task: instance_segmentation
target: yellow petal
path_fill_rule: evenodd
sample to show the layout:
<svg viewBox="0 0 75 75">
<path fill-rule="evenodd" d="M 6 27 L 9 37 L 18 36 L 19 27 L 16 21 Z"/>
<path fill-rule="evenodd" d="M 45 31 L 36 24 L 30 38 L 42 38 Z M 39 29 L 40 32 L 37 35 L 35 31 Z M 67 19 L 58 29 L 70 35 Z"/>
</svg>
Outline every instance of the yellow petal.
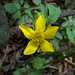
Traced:
<svg viewBox="0 0 75 75">
<path fill-rule="evenodd" d="M 48 27 L 46 31 L 44 33 L 45 39 L 49 39 L 53 38 L 59 27 L 57 26 L 50 26 L 52 27 Z"/>
<path fill-rule="evenodd" d="M 35 51 L 36 51 L 38 47 L 38 43 L 31 40 L 28 44 L 23 53 L 25 55 L 29 55 L 35 53 Z"/>
<path fill-rule="evenodd" d="M 46 24 L 45 17 L 42 15 L 40 15 L 36 21 L 35 26 L 35 30 L 39 30 L 44 31 L 45 29 Z"/>
<path fill-rule="evenodd" d="M 51 45 L 48 41 L 44 40 L 43 41 L 40 45 L 41 50 L 44 52 L 54 52 L 54 50 L 52 44 Z"/>
<path fill-rule="evenodd" d="M 19 27 L 22 31 L 25 36 L 29 39 L 32 39 L 35 32 L 29 27 L 21 25 L 19 25 Z"/>
</svg>

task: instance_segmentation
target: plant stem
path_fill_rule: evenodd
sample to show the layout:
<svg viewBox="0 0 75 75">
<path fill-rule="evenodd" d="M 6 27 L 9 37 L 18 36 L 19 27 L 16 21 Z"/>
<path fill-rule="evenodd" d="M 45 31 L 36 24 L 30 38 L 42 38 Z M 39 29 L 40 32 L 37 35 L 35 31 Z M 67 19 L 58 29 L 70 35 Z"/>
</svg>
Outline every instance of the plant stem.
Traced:
<svg viewBox="0 0 75 75">
<path fill-rule="evenodd" d="M 61 57 L 52 61 L 45 64 L 43 65 L 45 66 L 58 61 L 63 60 L 65 58 L 67 58 L 71 56 L 75 55 L 75 51 L 74 53 L 72 53 L 63 57 Z"/>
</svg>

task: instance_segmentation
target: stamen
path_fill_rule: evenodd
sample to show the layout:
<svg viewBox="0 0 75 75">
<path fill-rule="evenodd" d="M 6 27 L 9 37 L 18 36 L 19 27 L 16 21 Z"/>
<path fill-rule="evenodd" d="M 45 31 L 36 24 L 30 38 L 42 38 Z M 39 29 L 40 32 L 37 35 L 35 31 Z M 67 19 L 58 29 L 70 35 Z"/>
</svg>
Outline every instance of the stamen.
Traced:
<svg viewBox="0 0 75 75">
<path fill-rule="evenodd" d="M 35 31 L 35 34 L 33 38 L 33 41 L 40 43 L 41 43 L 44 38 L 43 32 L 39 31 Z"/>
</svg>

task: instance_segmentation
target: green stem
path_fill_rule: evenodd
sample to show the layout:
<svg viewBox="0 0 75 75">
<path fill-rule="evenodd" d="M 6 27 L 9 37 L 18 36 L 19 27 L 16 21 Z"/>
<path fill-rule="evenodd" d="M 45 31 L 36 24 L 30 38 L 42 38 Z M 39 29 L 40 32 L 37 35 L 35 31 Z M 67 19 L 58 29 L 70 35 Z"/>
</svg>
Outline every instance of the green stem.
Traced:
<svg viewBox="0 0 75 75">
<path fill-rule="evenodd" d="M 72 53 L 63 57 L 61 57 L 52 61 L 45 64 L 43 65 L 45 66 L 58 61 L 63 60 L 65 58 L 67 58 L 71 56 L 75 55 L 75 51 L 74 53 Z"/>
<path fill-rule="evenodd" d="M 52 61 L 48 64 L 58 61 L 67 57 L 70 55 L 71 56 L 73 56 L 71 55 L 70 54 L 74 53 L 73 55 L 74 55 L 75 55 L 75 52 L 75 50 L 70 50 L 68 51 L 63 51 L 51 53 L 47 53 L 40 55 L 40 54 L 31 58 L 28 59 L 18 64 L 17 67 L 19 67 L 25 64 L 31 63 L 29 62 L 31 61 L 35 58 L 37 57 L 46 58 L 53 56 L 62 56 L 64 52 L 66 56 L 67 54 L 68 56 L 62 57 L 53 61 Z"/>
</svg>

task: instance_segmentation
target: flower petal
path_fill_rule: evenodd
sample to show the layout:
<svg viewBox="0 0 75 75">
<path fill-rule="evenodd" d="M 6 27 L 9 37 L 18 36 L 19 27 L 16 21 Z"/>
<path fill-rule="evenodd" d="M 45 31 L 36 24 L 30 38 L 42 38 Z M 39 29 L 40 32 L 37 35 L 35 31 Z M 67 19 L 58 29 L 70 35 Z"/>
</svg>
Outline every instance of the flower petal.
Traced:
<svg viewBox="0 0 75 75">
<path fill-rule="evenodd" d="M 25 55 L 29 55 L 35 53 L 35 51 L 36 51 L 38 47 L 38 43 L 31 40 L 28 44 L 23 53 Z"/>
<path fill-rule="evenodd" d="M 48 41 L 44 40 L 43 41 L 40 45 L 41 50 L 44 52 L 54 52 L 54 50 L 52 44 L 51 45 Z"/>
<path fill-rule="evenodd" d="M 46 31 L 44 33 L 45 39 L 49 39 L 53 38 L 59 27 L 57 26 L 50 26 L 52 27 L 48 27 Z"/>
<path fill-rule="evenodd" d="M 35 26 L 35 30 L 39 30 L 44 31 L 45 29 L 46 24 L 45 17 L 42 15 L 40 15 L 36 21 Z"/>
<path fill-rule="evenodd" d="M 19 27 L 22 31 L 25 36 L 29 39 L 32 39 L 35 32 L 29 27 L 21 25 L 19 25 Z"/>
</svg>

